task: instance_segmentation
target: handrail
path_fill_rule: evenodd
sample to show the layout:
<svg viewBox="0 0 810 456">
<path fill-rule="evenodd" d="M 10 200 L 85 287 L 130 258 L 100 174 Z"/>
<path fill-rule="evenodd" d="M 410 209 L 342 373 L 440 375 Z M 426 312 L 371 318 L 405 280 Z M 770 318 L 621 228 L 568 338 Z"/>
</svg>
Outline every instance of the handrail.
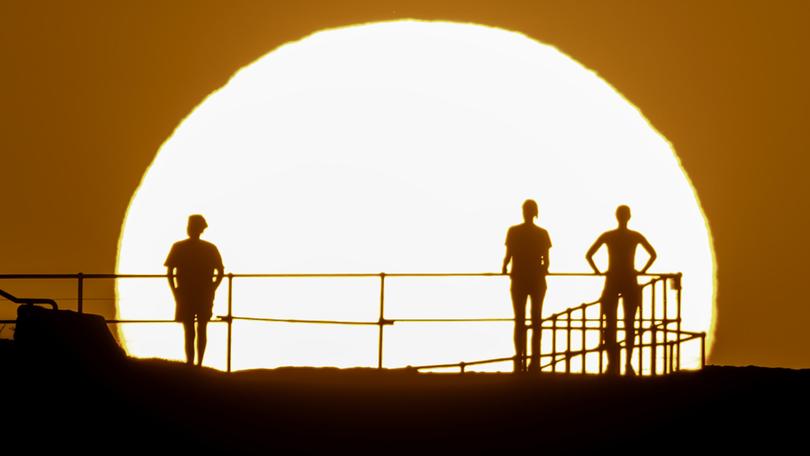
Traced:
<svg viewBox="0 0 810 456">
<path fill-rule="evenodd" d="M 50 305 L 54 310 L 58 309 L 57 303 L 53 299 L 47 298 L 19 298 L 1 289 L 0 290 L 0 296 L 16 304 L 22 305 L 26 305 L 43 304 Z"/>
<path fill-rule="evenodd" d="M 230 319 L 248 321 L 271 322 L 294 323 L 323 324 L 354 325 L 361 325 L 376 326 L 381 323 L 378 321 L 356 321 L 334 320 L 322 320 L 300 319 L 283 319 L 254 317 L 245 317 L 231 316 Z M 221 315 L 217 317 L 222 320 L 225 321 L 230 317 Z M 392 324 L 387 322 L 384 324 Z"/>
<path fill-rule="evenodd" d="M 597 319 L 584 317 L 587 309 L 601 303 L 601 299 L 591 302 L 583 303 L 577 306 L 571 307 L 541 319 L 540 326 L 543 329 L 559 330 L 602 331 L 602 326 L 590 328 L 584 325 L 588 322 L 603 321 L 601 317 Z M 540 370 L 555 366 L 559 362 L 568 361 L 577 357 L 583 357 L 590 353 L 601 353 L 604 349 L 603 343 L 596 347 L 571 350 L 569 341 L 569 348 L 564 351 L 553 351 L 552 353 L 538 354 L 539 359 L 551 357 L 553 359 L 549 363 L 540 366 Z M 639 350 L 646 347 L 654 348 L 660 343 L 655 341 L 647 343 L 642 342 L 641 338 L 645 333 L 665 330 L 670 323 L 680 323 L 680 317 L 673 319 L 665 317 L 661 319 L 643 319 L 640 314 L 639 322 L 647 321 L 654 323 L 647 327 L 640 326 L 636 331 L 640 343 L 633 345 Z M 497 358 L 469 362 L 447 363 L 413 367 L 415 370 L 457 367 L 463 372 L 467 366 L 509 361 L 516 357 L 508 357 L 506 358 Z M 705 333 L 682 331 L 679 326 L 677 330 L 669 331 L 677 339 L 661 341 L 660 345 L 673 347 L 681 343 L 700 338 L 705 338 Z M 680 290 L 681 274 L 649 274 L 653 279 L 640 285 L 641 290 L 649 286 L 654 287 L 660 281 L 674 280 L 674 288 Z M 582 312 L 582 318 L 571 319 L 574 312 Z M 627 348 L 627 341 L 623 341 L 618 344 L 622 348 Z M 567 323 L 561 326 L 557 326 L 561 320 Z M 529 356 L 524 355 L 522 361 L 528 360 Z M 551 323 L 550 327 L 546 325 L 547 322 Z M 605 274 L 590 274 L 594 276 Z"/>
<path fill-rule="evenodd" d="M 462 368 L 462 373 L 464 367 L 476 365 L 489 364 L 500 362 L 513 361 L 516 356 L 481 360 L 414 366 L 407 366 L 407 368 L 416 370 L 450 368 Z M 540 359 L 551 357 L 555 358 L 550 363 L 540 366 L 540 370 L 550 367 L 554 364 L 573 357 L 582 356 L 582 354 L 601 352 L 602 346 L 594 348 L 538 354 Z M 662 342 L 662 344 L 673 345 L 705 337 L 705 332 L 680 331 L 678 339 Z M 636 348 L 649 347 L 653 346 L 652 342 L 635 345 Z M 619 342 L 620 347 L 626 347 L 626 341 Z M 524 354 L 525 360 L 531 357 Z M 681 333 L 687 337 L 680 337 Z"/>
<path fill-rule="evenodd" d="M 550 315 L 542 320 L 550 320 L 557 319 L 571 312 L 581 311 L 588 308 L 601 303 L 601 299 L 595 301 L 584 303 L 574 307 L 568 308 L 557 313 Z M 654 279 L 639 285 L 642 290 L 648 286 L 654 285 L 659 280 L 676 276 L 678 274 L 639 274 L 638 277 L 645 276 L 657 277 Z M 604 276 L 607 274 L 589 274 L 592 276 Z M 582 319 L 576 319 L 580 321 Z"/>
<path fill-rule="evenodd" d="M 417 366 L 406 366 L 406 368 L 417 370 L 430 369 L 450 368 L 459 367 L 464 367 L 474 365 L 490 364 L 490 363 L 511 361 L 515 359 L 513 355 L 512 357 L 497 358 L 491 359 L 467 362 L 448 363 L 440 364 L 427 365 Z M 545 356 L 550 356 L 548 355 L 542 355 Z"/>
<path fill-rule="evenodd" d="M 387 277 L 487 277 L 508 276 L 508 274 L 493 272 L 433 272 L 425 273 L 405 272 L 385 273 L 379 273 L 232 273 L 233 278 L 334 278 L 361 277 L 375 278 L 383 274 Z M 109 279 L 132 278 L 168 278 L 168 274 L 108 273 L 81 273 L 71 274 L 32 273 L 28 274 L 0 274 L 0 280 L 9 279 L 76 279 L 81 276 L 85 279 Z M 595 277 L 606 276 L 606 273 L 578 272 L 549 272 L 546 277 Z M 637 275 L 637 277 L 674 278 L 681 275 L 677 273 L 646 273 Z M 647 286 L 652 282 L 648 282 L 640 286 Z"/>
<path fill-rule="evenodd" d="M 209 321 L 227 324 L 227 371 L 231 372 L 231 340 L 234 320 L 265 322 L 377 326 L 379 331 L 377 368 L 383 368 L 383 328 L 396 323 L 428 323 L 515 322 L 515 318 L 385 318 L 385 300 L 386 278 L 473 277 L 507 277 L 506 274 L 495 272 L 427 272 L 363 273 L 347 272 L 343 273 L 227 273 L 228 306 L 226 315 L 220 315 Z M 234 315 L 232 291 L 235 278 L 249 279 L 286 278 L 363 278 L 379 280 L 380 297 L 379 319 L 359 321 L 252 317 Z M 703 340 L 701 359 L 705 365 L 705 333 L 697 333 L 681 330 L 681 273 L 644 273 L 636 276 L 650 278 L 638 286 L 642 289 L 652 287 L 652 313 L 645 316 L 641 305 L 634 334 L 638 341 L 638 368 L 640 373 L 644 371 L 642 363 L 642 348 L 651 348 L 649 372 L 657 376 L 656 360 L 658 348 L 663 348 L 664 373 L 680 369 L 680 343 L 699 338 Z M 605 350 L 604 342 L 593 348 L 586 348 L 586 334 L 605 331 L 604 318 L 600 311 L 598 318 L 588 317 L 589 309 L 601 303 L 600 299 L 563 310 L 541 319 L 539 325 L 540 331 L 552 331 L 552 353 L 539 353 L 540 359 L 552 359 L 542 369 L 550 367 L 556 372 L 559 362 L 564 362 L 564 372 L 571 372 L 570 360 L 577 357 L 582 357 L 582 373 L 585 373 L 585 362 L 588 354 L 599 352 L 599 371 L 602 370 L 602 354 Z M 77 281 L 76 298 L 64 298 L 77 302 L 78 313 L 83 313 L 84 285 L 88 279 L 166 279 L 168 274 L 124 274 L 114 273 L 36 274 L 0 274 L 0 280 L 17 279 L 65 279 Z M 448 363 L 420 366 L 415 369 L 461 367 L 462 373 L 467 366 L 514 360 L 515 356 L 470 362 Z M 56 301 L 52 299 L 19 299 L 0 290 L 0 295 L 20 304 L 48 304 L 57 309 Z M 579 272 L 551 272 L 547 277 L 606 277 L 607 273 Z M 676 305 L 678 317 L 673 319 L 667 311 L 667 289 L 677 290 Z M 109 324 L 143 323 L 175 323 L 175 320 L 141 319 L 137 320 L 107 319 Z M 663 314 L 656 319 L 656 291 L 658 282 L 663 283 Z M 557 334 L 564 331 L 564 350 L 557 348 Z M 572 344 L 571 333 L 581 331 L 581 342 Z M 538 323 L 525 318 L 523 330 L 529 330 Z M 652 332 L 648 342 L 644 342 L 642 337 Z M 626 342 L 620 342 L 619 347 L 627 347 Z M 617 329 L 624 327 L 621 321 L 617 325 Z M 528 360 L 529 356 L 522 356 L 522 362 Z M 581 348 L 572 350 L 573 345 Z"/>
</svg>

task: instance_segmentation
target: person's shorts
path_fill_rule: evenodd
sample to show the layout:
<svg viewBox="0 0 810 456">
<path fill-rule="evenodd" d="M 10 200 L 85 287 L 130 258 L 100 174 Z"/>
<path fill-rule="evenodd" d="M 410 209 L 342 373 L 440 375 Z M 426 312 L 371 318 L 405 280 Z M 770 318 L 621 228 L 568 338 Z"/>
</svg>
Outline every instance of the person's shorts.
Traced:
<svg viewBox="0 0 810 456">
<path fill-rule="evenodd" d="M 540 276 L 538 277 L 531 277 L 527 278 L 523 277 L 512 277 L 511 284 L 511 290 L 513 294 L 528 295 L 543 293 L 546 291 L 547 287 L 545 276 Z"/>
<path fill-rule="evenodd" d="M 610 307 L 616 306 L 618 301 L 618 297 L 622 295 L 623 306 L 634 309 L 640 305 L 641 299 L 641 289 L 637 281 L 636 277 L 621 277 L 607 276 L 601 298 L 604 308 L 606 304 L 610 303 Z M 613 309 L 606 309 L 610 311 Z"/>
<path fill-rule="evenodd" d="M 207 321 L 211 319 L 214 299 L 213 294 L 205 293 L 198 293 L 194 294 L 188 293 L 177 293 L 176 300 L 176 304 L 175 321 L 186 322 L 193 322 L 195 318 L 199 321 Z"/>
</svg>

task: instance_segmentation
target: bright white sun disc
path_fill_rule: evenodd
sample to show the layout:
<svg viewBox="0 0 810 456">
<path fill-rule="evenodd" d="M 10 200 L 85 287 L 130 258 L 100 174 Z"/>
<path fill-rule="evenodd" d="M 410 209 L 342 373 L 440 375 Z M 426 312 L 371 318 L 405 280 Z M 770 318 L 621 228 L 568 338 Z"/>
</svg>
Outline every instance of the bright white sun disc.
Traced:
<svg viewBox="0 0 810 456">
<path fill-rule="evenodd" d="M 671 146 L 630 103 L 594 73 L 553 48 L 516 33 L 483 26 L 440 22 L 398 21 L 327 30 L 282 47 L 240 70 L 225 86 L 205 99 L 163 144 L 131 202 L 123 228 L 117 268 L 120 273 L 160 273 L 171 243 L 183 238 L 188 214 L 204 213 L 210 226 L 203 237 L 219 247 L 227 270 L 234 272 L 381 272 L 498 271 L 503 254 L 506 229 L 520 221 L 520 203 L 530 197 L 540 204 L 540 224 L 550 232 L 552 271 L 587 271 L 584 254 L 598 234 L 615 226 L 614 211 L 619 203 L 632 206 L 631 228 L 643 232 L 660 254 L 653 271 L 683 273 L 683 329 L 706 332 L 712 327 L 714 265 L 709 230 L 694 191 Z M 242 322 L 234 323 L 234 369 L 289 365 L 376 366 L 377 328 Z M 379 291 L 377 279 L 281 280 L 242 279 L 234 281 L 234 314 L 246 316 L 377 321 Z M 390 367 L 510 356 L 513 350 L 510 324 L 399 324 L 386 329 L 385 365 Z M 508 283 L 504 278 L 390 281 L 386 290 L 386 314 L 392 318 L 511 317 Z M 140 319 L 171 318 L 175 307 L 165 280 L 119 282 L 119 317 Z M 130 355 L 182 359 L 182 333 L 178 325 L 125 325 L 122 330 Z M 543 315 L 598 298 L 600 283 L 567 284 L 560 280 L 551 282 Z M 211 324 L 207 364 L 225 367 L 225 325 Z M 697 367 L 700 346 L 693 344 L 681 354 L 684 367 Z M 214 315 L 227 314 L 224 285 L 217 296 Z"/>
</svg>

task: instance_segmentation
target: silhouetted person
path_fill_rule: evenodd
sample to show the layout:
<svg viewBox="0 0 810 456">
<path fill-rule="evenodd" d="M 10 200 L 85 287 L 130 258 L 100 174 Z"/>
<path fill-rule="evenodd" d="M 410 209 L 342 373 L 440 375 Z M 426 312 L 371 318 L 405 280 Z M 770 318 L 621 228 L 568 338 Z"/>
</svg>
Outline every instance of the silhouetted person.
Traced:
<svg viewBox="0 0 810 456">
<path fill-rule="evenodd" d="M 605 284 L 601 298 L 601 310 L 606 322 L 603 338 L 608 357 L 607 374 L 619 374 L 620 352 L 617 342 L 617 317 L 618 297 L 622 296 L 625 333 L 625 342 L 627 347 L 626 370 L 627 375 L 635 375 L 631 363 L 635 341 L 634 318 L 641 301 L 641 290 L 637 281 L 637 274 L 645 274 L 657 257 L 656 252 L 644 236 L 638 232 L 628 229 L 627 225 L 631 216 L 630 207 L 624 205 L 617 207 L 616 216 L 619 225 L 617 229 L 603 233 L 590 248 L 586 255 L 587 261 L 597 274 L 601 274 L 593 260 L 593 256 L 603 244 L 607 246 L 609 261 Z M 635 252 L 639 244 L 649 253 L 649 259 L 640 272 L 635 270 Z"/>
<path fill-rule="evenodd" d="M 212 313 L 215 291 L 223 279 L 224 269 L 219 251 L 213 244 L 199 239 L 202 233 L 208 225 L 202 215 L 191 215 L 188 220 L 187 231 L 189 238 L 174 244 L 165 262 L 167 268 L 168 280 L 176 301 L 175 320 L 182 322 L 184 328 L 186 361 L 190 364 L 194 363 L 195 316 L 197 320 L 197 366 L 202 365 L 207 339 L 207 325 Z"/>
<path fill-rule="evenodd" d="M 526 354 L 526 333 L 525 322 L 527 298 L 531 298 L 531 309 L 530 313 L 532 330 L 530 370 L 539 371 L 540 363 L 539 356 L 540 350 L 542 305 L 546 291 L 546 275 L 548 271 L 551 242 L 547 231 L 534 224 L 533 220 L 538 216 L 538 206 L 534 200 L 526 200 L 522 206 L 524 223 L 509 228 L 506 239 L 506 251 L 501 272 L 506 275 L 508 263 L 513 262 L 510 274 L 511 282 L 511 294 L 515 315 L 514 341 L 516 352 L 514 363 L 515 372 L 524 371 L 524 361 Z"/>
</svg>

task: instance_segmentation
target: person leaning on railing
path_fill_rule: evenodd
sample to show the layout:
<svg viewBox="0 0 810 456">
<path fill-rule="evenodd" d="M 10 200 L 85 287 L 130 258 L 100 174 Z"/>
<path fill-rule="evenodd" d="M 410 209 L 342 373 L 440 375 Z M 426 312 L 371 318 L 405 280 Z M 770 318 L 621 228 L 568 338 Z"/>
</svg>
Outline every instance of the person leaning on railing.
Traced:
<svg viewBox="0 0 810 456">
<path fill-rule="evenodd" d="M 530 371 L 539 371 L 540 363 L 539 356 L 540 350 L 542 306 L 547 287 L 546 280 L 549 264 L 549 251 L 551 243 L 548 231 L 534 224 L 534 220 L 539 214 L 537 203 L 532 200 L 526 200 L 522 206 L 524 223 L 510 227 L 506 239 L 506 252 L 502 267 L 502 273 L 507 275 L 507 267 L 511 260 L 512 268 L 510 273 L 511 283 L 511 295 L 515 316 L 514 340 L 516 352 L 514 363 L 514 372 L 524 372 L 526 349 L 526 338 L 525 321 L 527 298 L 531 298 L 531 324 L 532 330 Z"/>
</svg>

